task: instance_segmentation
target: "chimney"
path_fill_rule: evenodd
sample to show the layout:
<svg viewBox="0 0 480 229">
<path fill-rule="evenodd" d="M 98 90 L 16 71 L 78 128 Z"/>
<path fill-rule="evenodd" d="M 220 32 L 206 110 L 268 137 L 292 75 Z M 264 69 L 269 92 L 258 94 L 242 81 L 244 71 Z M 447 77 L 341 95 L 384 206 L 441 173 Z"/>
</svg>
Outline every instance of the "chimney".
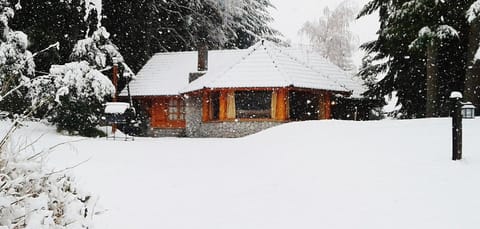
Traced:
<svg viewBox="0 0 480 229">
<path fill-rule="evenodd" d="M 208 69 L 208 48 L 206 44 L 200 44 L 198 47 L 198 59 L 197 72 L 193 72 L 189 74 L 189 83 L 190 83 L 196 80 L 205 74 Z"/>
<path fill-rule="evenodd" d="M 198 71 L 200 72 L 207 71 L 208 69 L 208 48 L 206 44 L 201 44 L 198 48 Z"/>
<path fill-rule="evenodd" d="M 115 91 L 113 97 L 113 102 L 117 102 L 117 98 L 118 92 L 117 94 L 118 80 L 118 62 L 117 58 L 114 57 L 113 60 L 112 77 L 112 82 L 115 88 Z"/>
</svg>

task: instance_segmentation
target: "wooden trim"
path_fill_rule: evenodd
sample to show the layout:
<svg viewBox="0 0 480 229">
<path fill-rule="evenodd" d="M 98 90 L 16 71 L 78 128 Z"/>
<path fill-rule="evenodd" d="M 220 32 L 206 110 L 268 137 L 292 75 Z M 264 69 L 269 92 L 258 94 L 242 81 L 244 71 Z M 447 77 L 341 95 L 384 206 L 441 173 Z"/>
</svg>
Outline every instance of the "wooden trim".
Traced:
<svg viewBox="0 0 480 229">
<path fill-rule="evenodd" d="M 153 99 L 162 98 L 172 98 L 172 97 L 184 99 L 184 96 L 182 95 L 159 95 L 157 96 L 133 96 L 130 98 L 137 100 Z M 125 96 L 120 96 L 122 97 L 118 97 L 121 98 L 129 98 Z"/>
<path fill-rule="evenodd" d="M 319 120 L 331 119 L 331 99 L 330 95 L 332 95 L 328 92 L 325 92 L 321 94 L 319 100 L 319 107 L 320 111 L 319 116 Z"/>
<path fill-rule="evenodd" d="M 205 122 L 209 121 L 210 117 L 210 97 L 209 99 L 210 92 L 207 90 L 206 89 L 203 93 L 202 98 L 202 121 Z"/>
<path fill-rule="evenodd" d="M 202 97 L 202 122 L 209 122 L 213 123 L 217 122 L 234 121 L 273 121 L 271 122 L 279 121 L 281 122 L 288 121 L 289 117 L 289 104 L 288 106 L 289 98 L 288 99 L 290 88 L 275 88 L 270 87 L 266 88 L 230 88 L 204 89 Z M 277 102 L 276 107 L 271 109 L 276 109 L 275 116 L 267 119 L 261 118 L 256 119 L 254 118 L 250 119 L 238 118 L 228 118 L 228 93 L 235 92 L 241 92 L 244 91 L 277 91 Z M 212 121 L 212 109 L 211 98 L 212 92 L 219 93 L 219 110 L 218 119 Z"/>
<path fill-rule="evenodd" d="M 331 119 L 331 93 L 327 93 L 323 94 L 325 95 L 325 103 L 324 107 L 325 111 L 325 119 Z"/>
<path fill-rule="evenodd" d="M 287 120 L 288 115 L 287 117 L 288 110 L 287 112 L 288 93 L 288 89 L 286 88 L 281 88 L 283 89 L 279 89 L 277 93 L 277 98 L 276 115 L 275 119 L 280 120 L 278 121 L 283 121 Z"/>
<path fill-rule="evenodd" d="M 219 102 L 219 120 L 222 121 L 227 119 L 227 90 L 222 90 L 220 91 Z"/>
</svg>

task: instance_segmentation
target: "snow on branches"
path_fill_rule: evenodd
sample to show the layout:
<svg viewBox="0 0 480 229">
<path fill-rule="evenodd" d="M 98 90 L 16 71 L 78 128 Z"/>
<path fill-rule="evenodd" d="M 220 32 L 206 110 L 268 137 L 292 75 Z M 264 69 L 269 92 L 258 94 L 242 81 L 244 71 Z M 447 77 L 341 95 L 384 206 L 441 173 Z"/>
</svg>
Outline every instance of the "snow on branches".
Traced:
<svg viewBox="0 0 480 229">
<path fill-rule="evenodd" d="M 104 27 L 101 27 L 96 30 L 91 37 L 78 41 L 74 48 L 72 53 L 70 57 L 73 60 L 78 61 L 82 60 L 87 61 L 90 65 L 94 66 L 98 69 L 102 69 L 108 66 L 108 65 L 112 65 L 113 59 L 115 59 L 119 62 L 124 62 L 123 56 L 119 52 L 117 47 L 110 41 L 110 35 Z"/>
<path fill-rule="evenodd" d="M 6 42 L 0 42 L 0 87 L 9 90 L 15 85 L 7 85 L 12 82 L 17 83 L 24 83 L 29 81 L 28 76 L 33 76 L 35 69 L 35 64 L 33 60 L 33 57 L 31 52 L 27 50 L 28 42 L 27 35 L 22 32 L 18 31 L 13 31 L 8 33 Z M 4 93 L 7 91 L 3 91 Z"/>
<path fill-rule="evenodd" d="M 480 14 L 480 0 L 476 0 L 469 8 L 466 14 L 466 15 L 468 22 L 472 23 L 473 21 L 477 19 Z"/>
<path fill-rule="evenodd" d="M 82 61 L 80 62 L 73 62 L 62 65 L 53 65 L 51 68 L 50 73 L 53 78 L 54 86 L 57 92 L 55 96 L 55 101 L 61 104 L 59 97 L 69 95 L 70 99 L 74 101 L 83 100 L 92 97 L 96 98 L 98 101 L 103 102 L 106 96 L 111 96 L 115 90 L 111 81 L 107 77 L 97 70 L 91 68 L 87 62 Z"/>
<path fill-rule="evenodd" d="M 450 38 L 458 38 L 459 34 L 457 30 L 451 26 L 447 25 L 441 25 L 436 28 L 433 29 L 435 30 L 429 29 L 431 28 L 427 26 L 423 27 L 419 30 L 417 39 L 414 40 L 409 46 L 410 49 L 418 47 L 421 47 L 424 42 L 432 42 L 436 40 L 444 40 Z"/>
<path fill-rule="evenodd" d="M 49 172 L 42 165 L 41 154 L 33 152 L 34 155 L 25 152 L 26 146 L 19 146 L 17 150 L 15 147 L 5 147 L 0 149 L 0 228 L 33 228 L 37 229 L 62 228 L 73 228 L 78 229 L 91 227 L 94 214 L 94 207 L 96 203 L 90 194 L 84 192 L 76 187 L 75 181 L 73 177 L 63 171 Z"/>
<path fill-rule="evenodd" d="M 34 107 L 46 107 L 51 113 L 49 119 L 61 130 L 65 130 L 69 132 L 84 135 L 88 135 L 95 127 L 99 123 L 99 118 L 102 112 L 103 102 L 115 92 L 115 88 L 109 78 L 91 67 L 88 62 L 84 61 L 68 63 L 64 65 L 53 65 L 50 70 L 50 74 L 45 76 L 39 77 L 33 80 L 30 89 L 30 96 Z"/>
</svg>

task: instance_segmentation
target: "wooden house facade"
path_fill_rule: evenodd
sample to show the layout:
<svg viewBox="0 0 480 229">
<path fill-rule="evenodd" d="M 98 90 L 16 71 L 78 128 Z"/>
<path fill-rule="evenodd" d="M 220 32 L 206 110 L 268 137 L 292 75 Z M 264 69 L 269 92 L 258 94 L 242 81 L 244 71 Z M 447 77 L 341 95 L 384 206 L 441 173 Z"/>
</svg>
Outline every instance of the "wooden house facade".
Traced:
<svg viewBox="0 0 480 229">
<path fill-rule="evenodd" d="M 156 136 L 224 137 L 236 137 L 248 135 L 279 124 L 292 121 L 331 119 L 335 98 L 353 96 L 354 90 L 360 88 L 359 83 L 337 67 L 322 59 L 317 69 L 302 61 L 302 53 L 277 46 L 273 43 L 261 41 L 249 49 L 241 50 L 223 50 L 200 52 L 163 53 L 155 55 L 140 72 L 136 80 L 131 83 L 131 90 L 134 99 L 146 113 L 149 119 L 149 135 Z M 308 60 L 315 59 L 308 56 Z"/>
</svg>

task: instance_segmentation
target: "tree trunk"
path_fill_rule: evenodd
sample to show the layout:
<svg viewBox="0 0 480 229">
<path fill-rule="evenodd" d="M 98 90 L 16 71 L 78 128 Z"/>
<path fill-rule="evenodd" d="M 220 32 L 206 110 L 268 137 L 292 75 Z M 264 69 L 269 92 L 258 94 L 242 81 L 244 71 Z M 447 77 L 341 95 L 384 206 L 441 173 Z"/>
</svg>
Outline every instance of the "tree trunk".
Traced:
<svg viewBox="0 0 480 229">
<path fill-rule="evenodd" d="M 479 48 L 480 38 L 480 21 L 477 20 L 471 23 L 470 27 L 469 36 L 467 55 L 467 66 L 465 78 L 464 95 L 465 100 L 473 103 L 477 108 L 477 115 L 478 113 L 478 109 L 480 106 L 480 63 L 475 60 L 475 54 Z"/>
<path fill-rule="evenodd" d="M 430 41 L 428 47 L 427 46 L 426 75 L 427 96 L 426 101 L 426 117 L 437 117 L 438 115 L 438 76 L 437 59 L 437 55 L 436 42 Z"/>
</svg>

